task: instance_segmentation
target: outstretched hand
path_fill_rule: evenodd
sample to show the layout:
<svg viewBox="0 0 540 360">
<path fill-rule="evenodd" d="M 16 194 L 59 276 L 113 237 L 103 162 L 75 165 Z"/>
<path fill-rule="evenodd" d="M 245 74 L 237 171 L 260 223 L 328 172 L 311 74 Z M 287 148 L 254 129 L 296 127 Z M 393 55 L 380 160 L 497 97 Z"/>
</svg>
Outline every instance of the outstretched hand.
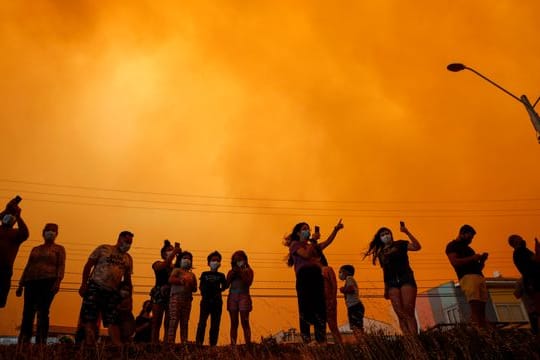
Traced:
<svg viewBox="0 0 540 360">
<path fill-rule="evenodd" d="M 334 229 L 337 231 L 338 231 L 344 228 L 344 226 L 342 222 L 342 220 L 341 218 L 337 224 Z"/>
</svg>

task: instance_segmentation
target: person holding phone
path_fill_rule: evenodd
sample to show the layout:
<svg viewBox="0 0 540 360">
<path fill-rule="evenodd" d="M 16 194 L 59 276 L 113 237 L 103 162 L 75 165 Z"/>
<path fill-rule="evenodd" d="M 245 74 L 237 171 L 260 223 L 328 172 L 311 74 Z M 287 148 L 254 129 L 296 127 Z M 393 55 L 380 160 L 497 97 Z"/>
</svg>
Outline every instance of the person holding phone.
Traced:
<svg viewBox="0 0 540 360">
<path fill-rule="evenodd" d="M 391 301 L 392 306 L 398 318 L 401 330 L 405 334 L 418 334 L 418 328 L 415 316 L 415 305 L 417 294 L 417 285 L 415 280 L 413 271 L 409 263 L 408 252 L 421 250 L 421 246 L 419 242 L 406 227 L 404 222 L 400 222 L 400 231 L 408 236 L 409 240 L 394 240 L 392 232 L 389 228 L 383 227 L 378 230 L 375 234 L 364 257 L 371 256 L 373 265 L 378 261 L 383 270 L 383 274 L 385 289 L 384 296 Z"/>
<path fill-rule="evenodd" d="M 489 297 L 486 282 L 482 272 L 489 253 L 476 253 L 470 246 L 476 233 L 475 229 L 471 226 L 466 224 L 461 227 L 457 238 L 448 243 L 445 252 L 458 277 L 461 288 L 471 308 L 471 316 L 470 320 L 474 325 L 485 328 L 487 326 L 485 308 Z"/>
<path fill-rule="evenodd" d="M 294 267 L 296 279 L 296 289 L 298 301 L 299 319 L 299 325 L 302 339 L 305 344 L 311 342 L 310 328 L 312 324 L 314 328 L 315 341 L 323 344 L 326 340 L 326 328 L 327 316 L 325 296 L 325 282 L 322 271 L 323 265 L 320 258 L 324 257 L 322 250 L 328 246 L 334 239 L 337 233 L 343 227 L 341 220 L 327 240 L 324 243 L 316 244 L 320 234 L 316 232 L 312 238 L 309 224 L 302 222 L 295 225 L 289 235 L 285 238 L 284 245 L 289 248 L 288 265 Z M 331 289 L 337 294 L 337 281 L 334 274 L 335 289 Z"/>
<path fill-rule="evenodd" d="M 324 290 L 326 314 L 326 321 L 336 344 L 342 344 L 342 339 L 337 320 L 337 279 L 335 271 L 329 264 L 323 250 L 329 246 L 334 240 L 338 232 L 343 229 L 342 218 L 340 220 L 326 240 L 322 242 L 317 242 L 320 238 L 320 226 L 314 226 L 314 233 L 310 241 L 315 247 L 320 258 L 321 267 L 324 283 Z"/>
<path fill-rule="evenodd" d="M 0 308 L 5 308 L 11 285 L 11 280 L 13 272 L 13 266 L 21 244 L 29 238 L 29 230 L 21 215 L 21 209 L 19 205 L 22 199 L 19 195 L 8 202 L 5 208 L 0 214 L 1 225 L 0 226 Z M 13 228 L 16 223 L 17 228 Z"/>
<path fill-rule="evenodd" d="M 166 333 L 169 327 L 169 300 L 170 292 L 169 277 L 173 268 L 173 261 L 182 251 L 179 243 L 175 243 L 174 248 L 169 240 L 164 240 L 164 244 L 161 250 L 161 260 L 154 262 L 152 266 L 155 276 L 155 284 L 150 293 L 152 304 L 152 323 L 151 338 L 153 343 L 159 343 L 160 330 L 161 330 L 162 322 Z"/>
<path fill-rule="evenodd" d="M 250 293 L 250 288 L 254 279 L 254 272 L 248 262 L 247 254 L 242 249 L 234 252 L 231 258 L 231 269 L 228 273 L 226 279 L 229 290 L 227 301 L 227 307 L 230 317 L 230 335 L 231 345 L 236 345 L 238 332 L 239 320 L 243 330 L 246 345 L 251 345 L 251 329 L 249 319 L 249 315 L 252 310 L 252 301 Z"/>
</svg>

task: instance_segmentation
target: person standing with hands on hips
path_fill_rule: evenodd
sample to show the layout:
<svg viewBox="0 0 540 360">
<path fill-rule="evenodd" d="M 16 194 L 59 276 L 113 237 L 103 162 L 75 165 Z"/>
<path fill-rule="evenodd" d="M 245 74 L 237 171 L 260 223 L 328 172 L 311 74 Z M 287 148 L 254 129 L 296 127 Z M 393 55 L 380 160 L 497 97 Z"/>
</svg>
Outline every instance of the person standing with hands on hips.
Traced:
<svg viewBox="0 0 540 360">
<path fill-rule="evenodd" d="M 0 213 L 1 226 L 0 227 L 0 308 L 4 308 L 6 304 L 11 285 L 11 280 L 13 272 L 13 265 L 21 244 L 29 238 L 29 231 L 27 226 L 21 216 L 21 209 L 19 206 L 20 201 L 22 200 L 20 196 L 17 196 L 9 201 L 4 211 Z M 16 223 L 18 228 L 12 228 Z"/>
<path fill-rule="evenodd" d="M 83 269 L 82 280 L 79 293 L 83 300 L 81 311 L 81 322 L 85 329 L 85 345 L 94 345 L 96 341 L 97 327 L 97 320 L 101 317 L 104 326 L 108 328 L 109 335 L 114 345 L 122 345 L 119 321 L 118 306 L 121 302 L 120 287 L 122 285 L 132 288 L 131 275 L 133 271 L 133 261 L 128 252 L 132 244 L 134 235 L 128 231 L 122 231 L 119 235 L 116 245 L 100 245 L 91 253 Z"/>
<path fill-rule="evenodd" d="M 53 223 L 47 223 L 42 232 L 44 244 L 37 246 L 32 249 L 20 280 L 16 295 L 22 296 L 24 287 L 24 303 L 22 320 L 20 330 L 19 343 L 29 343 L 32 336 L 34 319 L 37 312 L 37 320 L 36 343 L 45 344 L 47 341 L 49 326 L 49 310 L 55 296 L 59 290 L 61 282 L 64 276 L 66 253 L 64 247 L 54 243 L 58 233 L 58 225 Z"/>
<path fill-rule="evenodd" d="M 408 236 L 410 241 L 404 240 L 394 240 L 392 232 L 389 228 L 383 227 L 378 230 L 369 245 L 368 251 L 364 254 L 364 258 L 371 255 L 374 266 L 378 260 L 383 270 L 383 274 L 385 289 L 384 297 L 390 300 L 393 308 L 398 318 L 401 330 L 405 334 L 418 334 L 418 329 L 415 317 L 415 305 L 417 294 L 417 285 L 415 280 L 413 271 L 409 263 L 408 252 L 421 250 L 421 246 L 419 242 L 406 227 L 404 222 L 400 222 L 400 231 Z"/>
<path fill-rule="evenodd" d="M 472 226 L 468 225 L 463 225 L 459 231 L 458 237 L 447 244 L 446 250 L 446 254 L 451 264 L 455 270 L 462 290 L 466 297 L 471 309 L 471 322 L 475 325 L 483 328 L 487 326 L 486 320 L 485 309 L 488 298 L 486 282 L 482 272 L 488 257 L 487 251 L 481 254 L 475 252 L 470 246 L 476 232 Z"/>
</svg>

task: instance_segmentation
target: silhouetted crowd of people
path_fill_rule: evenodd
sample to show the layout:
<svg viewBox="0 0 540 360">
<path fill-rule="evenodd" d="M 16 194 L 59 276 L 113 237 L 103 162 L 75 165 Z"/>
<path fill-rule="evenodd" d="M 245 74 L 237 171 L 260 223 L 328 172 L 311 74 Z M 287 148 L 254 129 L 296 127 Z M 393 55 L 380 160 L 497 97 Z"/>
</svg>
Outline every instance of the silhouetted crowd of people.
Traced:
<svg viewBox="0 0 540 360">
<path fill-rule="evenodd" d="M 93 250 L 83 268 L 79 293 L 82 299 L 76 341 L 91 346 L 98 340 L 100 323 L 107 328 L 111 342 L 117 346 L 129 342 L 174 344 L 178 328 L 181 343 L 188 343 L 188 328 L 194 293 L 201 291 L 200 309 L 195 341 L 197 345 L 203 345 L 208 321 L 210 317 L 209 344 L 214 347 L 218 341 L 223 305 L 222 293 L 228 290 L 226 305 L 230 318 L 230 343 L 234 345 L 238 339 L 238 327 L 242 326 L 245 343 L 251 344 L 250 314 L 253 309 L 250 288 L 254 279 L 254 272 L 244 251 L 238 250 L 231 255 L 231 269 L 226 275 L 219 271 L 223 256 L 216 250 L 207 255 L 208 270 L 201 273 L 199 278 L 192 272 L 193 254 L 165 239 L 160 252 L 161 259 L 152 264 L 155 282 L 137 317 L 133 317 L 133 261 L 129 251 L 135 235 L 129 231 L 122 231 L 114 245 L 103 244 Z M 289 249 L 287 262 L 295 271 L 300 333 L 304 342 L 325 343 L 327 324 L 336 343 L 343 343 L 337 323 L 337 292 L 343 294 L 350 327 L 357 339 L 363 335 L 365 307 L 361 300 L 353 264 L 341 265 L 337 276 L 323 252 L 329 246 L 344 227 L 341 219 L 326 239 L 322 242 L 319 226 L 312 233 L 309 224 L 303 222 L 296 224 L 283 242 Z M 34 321 L 37 316 L 35 342 L 43 344 L 47 341 L 49 325 L 49 310 L 64 276 L 66 253 L 64 247 L 55 242 L 59 232 L 59 225 L 47 222 L 42 231 L 43 243 L 32 249 L 16 290 L 16 296 L 25 296 L 19 338 L 19 343 L 29 343 L 32 337 Z M 389 300 L 398 320 L 403 335 L 418 334 L 415 312 L 417 289 L 414 273 L 409 261 L 408 252 L 421 250 L 420 242 L 401 221 L 400 232 L 406 235 L 409 240 L 396 240 L 390 228 L 382 227 L 377 230 L 364 255 L 382 268 L 384 285 L 384 298 Z M 446 245 L 446 254 L 457 275 L 458 280 L 471 309 L 470 323 L 480 327 L 487 327 L 485 312 L 488 294 L 482 271 L 488 258 L 488 253 L 476 253 L 470 246 L 476 233 L 471 225 L 462 225 L 456 238 Z M 28 228 L 22 218 L 20 204 L 21 198 L 17 196 L 9 202 L 0 214 L 0 308 L 5 307 L 10 288 L 14 262 L 20 246 L 29 236 Z M 511 235 L 508 241 L 513 250 L 513 261 L 522 276 L 515 293 L 516 297 L 522 298 L 530 318 L 532 332 L 538 335 L 540 300 L 540 245 L 535 238 L 535 252 L 528 249 L 524 239 L 518 235 Z M 343 282 L 338 289 L 337 278 Z M 314 337 L 312 342 L 311 333 L 312 325 Z"/>
</svg>

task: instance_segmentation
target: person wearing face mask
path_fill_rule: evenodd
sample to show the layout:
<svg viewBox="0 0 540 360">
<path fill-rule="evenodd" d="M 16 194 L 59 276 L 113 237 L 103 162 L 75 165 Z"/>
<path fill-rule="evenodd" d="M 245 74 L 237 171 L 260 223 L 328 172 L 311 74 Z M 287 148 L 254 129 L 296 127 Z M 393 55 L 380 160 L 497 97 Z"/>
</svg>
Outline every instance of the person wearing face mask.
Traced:
<svg viewBox="0 0 540 360">
<path fill-rule="evenodd" d="M 193 297 L 193 293 L 197 291 L 197 281 L 196 276 L 191 272 L 193 256 L 190 252 L 185 251 L 178 257 L 168 281 L 171 285 L 169 305 L 169 326 L 167 334 L 167 343 L 171 345 L 174 343 L 178 326 L 180 327 L 180 337 L 181 343 L 187 343 L 188 339 L 188 327 Z"/>
<path fill-rule="evenodd" d="M 417 293 L 417 287 L 413 271 L 410 266 L 408 256 L 408 251 L 417 251 L 421 249 L 419 241 L 412 235 L 403 222 L 401 222 L 400 231 L 408 236 L 410 241 L 402 240 L 394 240 L 390 229 L 383 227 L 378 230 L 369 245 L 368 251 L 364 254 L 364 258 L 371 255 L 373 266 L 378 261 L 383 270 L 383 275 L 385 287 L 385 298 L 390 300 L 399 322 L 403 334 L 418 334 L 418 328 L 415 316 L 415 305 Z"/>
<path fill-rule="evenodd" d="M 174 248 L 171 244 L 169 240 L 164 240 L 164 244 L 161 250 L 161 256 L 162 260 L 154 262 L 152 266 L 155 277 L 155 284 L 150 293 L 151 299 L 153 305 L 152 332 L 152 342 L 156 344 L 159 342 L 160 331 L 163 322 L 165 335 L 168 330 L 169 314 L 169 305 L 170 289 L 169 278 L 172 271 L 173 261 L 182 251 L 179 243 L 175 243 Z"/>
<path fill-rule="evenodd" d="M 79 293 L 83 300 L 81 311 L 81 322 L 85 329 L 85 345 L 95 345 L 98 319 L 100 318 L 104 326 L 108 328 L 109 335 L 114 345 L 122 345 L 120 329 L 118 322 L 118 306 L 121 301 L 120 290 L 121 285 L 132 288 L 131 275 L 133 271 L 133 259 L 128 253 L 132 243 L 134 235 L 128 231 L 122 231 L 119 235 L 116 245 L 100 245 L 91 253 L 83 269 L 82 280 Z"/>
<path fill-rule="evenodd" d="M 227 275 L 227 286 L 229 286 L 229 292 L 227 300 L 227 309 L 229 313 L 231 322 L 230 335 L 231 345 L 236 345 L 237 341 L 239 321 L 239 316 L 243 332 L 246 345 L 251 345 L 251 329 L 249 321 L 249 315 L 252 310 L 252 300 L 250 294 L 250 288 L 253 282 L 254 277 L 254 273 L 248 262 L 247 254 L 241 250 L 234 252 L 231 258 L 231 269 Z"/>
<path fill-rule="evenodd" d="M 302 222 L 295 225 L 290 235 L 286 236 L 284 244 L 289 248 L 288 266 L 294 266 L 296 278 L 296 288 L 298 303 L 300 332 L 304 343 L 310 343 L 311 339 L 310 330 L 310 325 L 314 326 L 315 341 L 323 344 L 326 340 L 326 310 L 324 280 L 322 272 L 321 255 L 317 245 L 310 241 L 311 236 L 309 224 Z"/>
<path fill-rule="evenodd" d="M 5 210 L 0 213 L 0 218 L 1 222 L 0 229 L 0 308 L 5 308 L 11 285 L 11 280 L 13 272 L 13 265 L 17 255 L 20 246 L 29 236 L 29 231 L 27 226 L 21 216 L 21 209 L 18 205 L 20 201 L 20 197 L 16 197 L 7 203 Z M 13 227 L 17 223 L 17 228 Z"/>
<path fill-rule="evenodd" d="M 207 260 L 210 271 L 206 271 L 201 274 L 199 287 L 201 294 L 200 313 L 196 336 L 196 345 L 203 345 L 207 320 L 210 315 L 209 343 L 211 347 L 217 345 L 223 304 L 221 293 L 226 290 L 228 286 L 225 275 L 217 270 L 221 265 L 222 256 L 217 250 L 208 255 Z"/>
<path fill-rule="evenodd" d="M 447 244 L 446 250 L 446 254 L 457 275 L 462 290 L 471 308 L 471 317 L 470 321 L 475 325 L 483 328 L 487 326 L 485 308 L 489 297 L 485 279 L 482 272 L 489 253 L 477 254 L 470 246 L 476 233 L 472 226 L 468 225 L 463 225 L 459 231 L 458 237 Z"/>
<path fill-rule="evenodd" d="M 24 288 L 24 300 L 23 313 L 18 343 L 29 343 L 32 336 L 34 318 L 37 316 L 36 343 L 45 344 L 47 340 L 49 327 L 49 310 L 55 295 L 59 290 L 60 284 L 64 276 L 66 253 L 64 247 L 55 243 L 55 240 L 58 234 L 58 225 L 53 223 L 47 223 L 42 232 L 44 244 L 34 247 L 31 251 L 16 292 L 16 296 L 22 296 Z"/>
</svg>

